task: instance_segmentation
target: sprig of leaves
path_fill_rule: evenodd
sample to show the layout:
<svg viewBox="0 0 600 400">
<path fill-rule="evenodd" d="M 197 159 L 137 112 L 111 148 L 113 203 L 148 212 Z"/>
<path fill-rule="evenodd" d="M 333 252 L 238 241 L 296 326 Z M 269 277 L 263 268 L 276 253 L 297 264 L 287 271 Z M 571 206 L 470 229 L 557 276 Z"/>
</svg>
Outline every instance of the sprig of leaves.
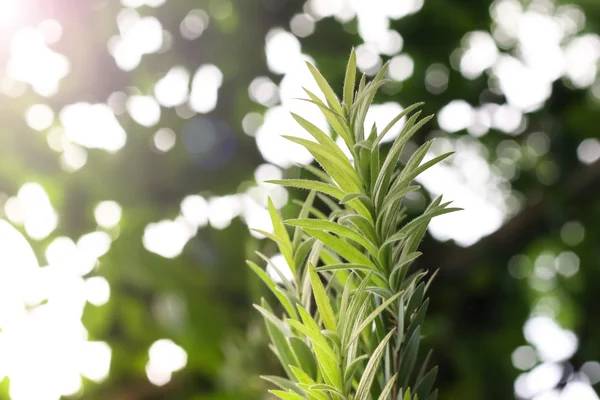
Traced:
<svg viewBox="0 0 600 400">
<path fill-rule="evenodd" d="M 259 231 L 277 244 L 293 276 L 291 281 L 271 263 L 282 283 L 278 284 L 254 262 L 247 263 L 273 293 L 281 306 L 274 311 L 264 299 L 256 308 L 263 315 L 271 342 L 271 348 L 282 364 L 287 377 L 266 376 L 262 377 L 280 388 L 272 394 L 285 400 L 437 400 L 437 391 L 433 389 L 438 367 L 428 368 L 428 355 L 418 369 L 421 331 L 429 301 L 426 297 L 432 278 L 425 282 L 426 272 L 410 270 L 410 264 L 422 254 L 416 251 L 433 217 L 458 210 L 436 198 L 420 216 L 408 221 L 402 201 L 406 195 L 420 188 L 409 185 L 419 174 L 447 157 L 450 152 L 422 164 L 431 142 L 423 144 L 402 168 L 398 163 L 405 143 L 433 117 L 420 118 L 419 103 L 402 110 L 379 134 L 375 126 L 367 133 L 364 128 L 366 114 L 378 89 L 384 84 L 385 66 L 369 84 L 363 74 L 356 90 L 356 57 L 353 50 L 348 64 L 341 102 L 319 71 L 309 63 L 309 69 L 325 97 L 326 103 L 307 89 L 308 101 L 320 108 L 331 127 L 345 142 L 351 153 L 350 159 L 326 133 L 300 116 L 291 114 L 315 141 L 291 137 L 286 138 L 308 149 L 322 169 L 307 167 L 319 180 L 287 179 L 270 182 L 311 191 L 297 218 L 283 221 L 270 200 L 268 206 L 274 233 Z M 401 119 L 411 114 L 386 154 L 382 149 L 381 140 Z M 329 216 L 315 208 L 313 202 L 318 195 L 331 209 Z M 287 227 L 295 229 L 291 238 Z"/>
</svg>

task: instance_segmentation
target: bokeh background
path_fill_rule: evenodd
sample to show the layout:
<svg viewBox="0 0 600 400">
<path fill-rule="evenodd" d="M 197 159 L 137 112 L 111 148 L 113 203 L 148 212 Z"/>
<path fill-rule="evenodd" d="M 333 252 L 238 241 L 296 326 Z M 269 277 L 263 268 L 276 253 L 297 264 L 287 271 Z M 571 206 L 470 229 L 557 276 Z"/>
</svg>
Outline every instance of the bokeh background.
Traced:
<svg viewBox="0 0 600 400">
<path fill-rule="evenodd" d="M 423 141 L 438 137 L 432 155 L 453 149 L 457 154 L 418 179 L 424 189 L 405 201 L 411 214 L 420 213 L 432 197 L 440 194 L 466 210 L 435 219 L 422 246 L 424 254 L 416 267 L 440 271 L 431 294 L 430 316 L 425 326 L 426 345 L 434 348 L 434 361 L 440 365 L 440 399 L 598 400 L 594 385 L 600 381 L 600 88 L 600 2 L 594 0 L 193 0 L 0 0 L 0 398 L 20 400 L 89 399 L 267 399 L 266 387 L 257 375 L 279 373 L 253 303 L 268 294 L 243 263 L 259 249 L 280 262 L 273 246 L 247 227 L 268 229 L 267 196 L 290 218 L 299 210 L 295 202 L 306 194 L 263 183 L 266 179 L 300 176 L 298 165 L 312 163 L 310 156 L 278 135 L 304 135 L 287 113 L 292 109 L 326 130 L 324 119 L 312 105 L 297 100 L 305 86 L 317 91 L 303 62 L 314 62 L 337 90 L 341 88 L 348 52 L 355 46 L 359 68 L 370 77 L 389 60 L 389 80 L 370 111 L 367 123 L 384 124 L 405 106 L 421 100 L 436 117 L 406 148 L 403 160 Z"/>
</svg>

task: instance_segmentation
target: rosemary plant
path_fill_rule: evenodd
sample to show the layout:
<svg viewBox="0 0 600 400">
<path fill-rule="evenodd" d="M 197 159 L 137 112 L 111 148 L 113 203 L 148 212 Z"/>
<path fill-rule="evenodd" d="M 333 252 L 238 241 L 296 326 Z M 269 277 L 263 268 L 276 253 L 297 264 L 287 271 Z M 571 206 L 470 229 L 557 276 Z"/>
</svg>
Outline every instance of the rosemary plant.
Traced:
<svg viewBox="0 0 600 400">
<path fill-rule="evenodd" d="M 256 307 L 264 317 L 273 352 L 278 356 L 287 377 L 267 376 L 262 377 L 279 388 L 270 392 L 283 400 L 406 400 L 410 399 L 437 400 L 437 390 L 433 389 L 438 367 L 428 368 L 429 356 L 419 357 L 422 326 L 428 306 L 426 295 L 433 275 L 426 280 L 427 272 L 411 270 L 410 265 L 420 254 L 417 249 L 431 218 L 457 210 L 437 197 L 420 216 L 408 221 L 402 199 L 409 193 L 420 189 L 410 183 L 423 171 L 447 157 L 449 153 L 422 163 L 433 142 L 428 142 L 420 147 L 403 167 L 399 166 L 400 154 L 405 144 L 432 116 L 420 119 L 419 103 L 409 107 L 399 114 L 379 133 L 375 124 L 369 133 L 364 130 L 365 117 L 377 91 L 384 84 L 385 66 L 369 84 L 363 74 L 356 89 L 356 57 L 352 51 L 348 64 L 341 103 L 323 76 L 309 63 L 308 67 L 325 97 L 326 103 L 307 89 L 308 101 L 320 108 L 334 132 L 343 139 L 351 155 L 350 159 L 330 136 L 302 117 L 292 114 L 294 118 L 316 141 L 286 137 L 310 151 L 322 168 L 307 167 L 319 180 L 288 179 L 269 182 L 310 190 L 297 219 L 283 221 L 270 201 L 268 205 L 274 233 L 258 231 L 276 243 L 293 275 L 291 280 L 263 254 L 259 254 L 279 276 L 279 284 L 254 262 L 247 263 L 273 293 L 282 306 L 272 309 L 264 299 Z M 381 141 L 396 123 L 412 113 L 387 153 L 382 150 Z M 318 195 L 331 210 L 328 216 L 313 206 Z"/>
</svg>

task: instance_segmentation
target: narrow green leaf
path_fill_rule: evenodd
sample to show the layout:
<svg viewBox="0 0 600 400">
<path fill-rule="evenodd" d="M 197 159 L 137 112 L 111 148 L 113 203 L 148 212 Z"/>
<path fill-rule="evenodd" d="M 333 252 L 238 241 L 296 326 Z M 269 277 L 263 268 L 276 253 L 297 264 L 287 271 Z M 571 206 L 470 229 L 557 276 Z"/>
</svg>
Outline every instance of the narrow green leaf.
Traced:
<svg viewBox="0 0 600 400">
<path fill-rule="evenodd" d="M 299 214 L 299 218 L 307 218 L 314 201 L 316 195 L 316 191 L 311 191 L 304 202 L 302 206 L 301 210 Z M 302 238 L 302 229 L 298 228 L 294 230 L 294 234 L 292 240 L 292 246 L 295 253 L 297 252 Z M 294 253 L 294 261 L 295 265 L 299 266 L 301 264 L 296 262 L 297 255 Z"/>
<path fill-rule="evenodd" d="M 269 392 L 283 400 L 306 400 L 305 398 L 298 394 L 293 392 L 286 392 L 279 390 L 270 390 Z"/>
<path fill-rule="evenodd" d="M 399 380 L 404 386 L 408 385 L 409 380 L 418 354 L 420 342 L 420 334 L 421 328 L 417 327 L 413 333 L 409 338 L 407 342 L 406 347 L 402 353 L 400 366 L 399 371 Z"/>
<path fill-rule="evenodd" d="M 311 63 L 307 62 L 307 65 L 311 73 L 317 84 L 325 96 L 330 107 L 335 111 L 341 114 L 343 114 L 342 108 L 334 92 L 326 80 L 321 74 Z"/>
<path fill-rule="evenodd" d="M 426 399 L 434 385 L 436 377 L 437 377 L 438 367 L 434 367 L 426 374 L 420 382 L 418 382 L 415 388 L 415 392 L 421 399 Z"/>
<path fill-rule="evenodd" d="M 398 121 L 425 103 L 421 102 L 412 105 L 408 107 L 401 112 L 394 118 L 387 125 L 374 141 L 373 146 L 377 146 L 385 136 Z"/>
<path fill-rule="evenodd" d="M 370 391 L 372 383 L 377 371 L 383 352 L 394 332 L 391 330 L 376 348 L 367 365 L 357 388 L 355 399 L 358 400 L 365 400 L 369 399 Z"/>
<path fill-rule="evenodd" d="M 320 230 L 335 233 L 336 235 L 346 237 L 354 241 L 362 246 L 375 256 L 377 253 L 375 246 L 366 239 L 359 233 L 352 229 L 338 223 L 327 221 L 312 219 L 292 219 L 290 220 L 286 220 L 285 223 L 292 226 L 297 226 L 305 228 Z"/>
<path fill-rule="evenodd" d="M 299 391 L 304 392 L 296 383 L 290 380 L 281 377 L 268 375 L 269 376 L 260 376 L 260 378 L 277 386 L 282 389 L 290 392 L 294 392 L 300 395 Z"/>
<path fill-rule="evenodd" d="M 313 265 L 309 264 L 309 271 L 313 293 L 320 314 L 324 324 L 327 329 L 333 332 L 337 331 L 336 319 L 330 304 L 327 294 Z"/>
<path fill-rule="evenodd" d="M 343 152 L 337 144 L 329 136 L 316 126 L 305 119 L 294 113 L 291 113 L 292 116 L 300 126 L 306 130 L 314 139 L 329 150 L 334 154 L 341 160 L 346 162 L 349 167 L 352 168 L 347 158 Z"/>
<path fill-rule="evenodd" d="M 294 307 L 288 298 L 282 293 L 278 290 L 277 286 L 274 282 L 268 275 L 268 274 L 257 265 L 250 261 L 246 262 L 255 273 L 265 284 L 273 293 L 277 298 L 280 302 L 290 317 L 297 319 L 298 317 Z"/>
<path fill-rule="evenodd" d="M 352 330 L 354 331 L 349 341 L 346 345 L 347 346 L 357 339 L 360 334 L 366 327 L 371 325 L 372 321 L 378 316 L 386 309 L 387 309 L 389 305 L 399 297 L 403 293 L 396 293 L 385 301 L 378 307 L 365 319 L 361 322 L 362 323 Z"/>
<path fill-rule="evenodd" d="M 299 362 L 300 366 L 305 373 L 313 380 L 317 378 L 317 367 L 316 362 L 312 353 L 308 345 L 301 339 L 293 336 L 289 338 L 290 345 Z M 294 372 L 297 376 L 295 370 Z"/>
<path fill-rule="evenodd" d="M 350 262 L 356 264 L 373 265 L 373 268 L 377 268 L 370 259 L 350 244 L 334 236 L 320 230 L 305 228 L 306 232 L 322 242 L 341 256 Z"/>
<path fill-rule="evenodd" d="M 349 111 L 352 105 L 353 99 L 353 95 L 355 87 L 356 71 L 356 55 L 354 49 L 352 49 L 347 67 L 344 84 L 343 98 L 343 102 L 346 106 Z"/>
<path fill-rule="evenodd" d="M 394 374 L 391 378 L 387 383 L 383 390 L 378 398 L 378 400 L 387 400 L 387 399 L 391 392 L 393 388 L 396 379 L 398 374 Z"/>
<path fill-rule="evenodd" d="M 347 159 L 343 159 L 336 155 L 331 153 L 326 147 L 315 142 L 293 136 L 284 136 L 283 137 L 306 148 L 341 188 L 347 192 L 361 192 L 361 183 L 354 169 L 349 164 Z"/>
<path fill-rule="evenodd" d="M 331 196 L 337 199 L 341 199 L 345 194 L 342 190 L 332 185 L 318 181 L 302 179 L 284 179 L 280 180 L 270 180 L 266 182 L 283 185 L 290 187 L 294 187 L 303 189 L 314 190 Z"/>
<path fill-rule="evenodd" d="M 304 90 L 310 98 L 313 103 L 317 105 L 325 116 L 329 124 L 333 129 L 344 141 L 350 150 L 354 143 L 350 129 L 345 118 L 325 105 L 315 94 L 308 90 L 309 89 L 304 88 Z"/>
<path fill-rule="evenodd" d="M 296 276 L 296 268 L 294 264 L 293 249 L 288 233 L 281 219 L 270 198 L 268 200 L 268 208 L 274 230 L 274 234 L 278 240 L 279 249 L 288 264 L 288 265 L 294 276 Z"/>
</svg>

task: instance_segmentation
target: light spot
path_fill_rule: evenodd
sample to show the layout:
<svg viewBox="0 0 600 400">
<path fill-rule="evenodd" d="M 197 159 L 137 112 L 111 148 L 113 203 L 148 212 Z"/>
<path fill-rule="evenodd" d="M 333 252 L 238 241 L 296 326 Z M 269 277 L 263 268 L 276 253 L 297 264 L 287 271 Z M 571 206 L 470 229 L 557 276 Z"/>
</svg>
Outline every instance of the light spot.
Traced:
<svg viewBox="0 0 600 400">
<path fill-rule="evenodd" d="M 478 77 L 487 69 L 494 65 L 499 55 L 499 52 L 493 39 L 488 32 L 478 31 L 468 33 L 463 40 L 466 49 L 460 60 L 460 72 L 468 79 L 474 79 Z"/>
<path fill-rule="evenodd" d="M 149 349 L 149 360 L 146 366 L 146 372 L 149 380 L 153 385 L 161 386 L 169 382 L 173 373 L 182 369 L 187 365 L 187 353 L 183 348 L 177 345 L 171 339 L 160 339 L 153 343 Z"/>
<path fill-rule="evenodd" d="M 475 115 L 474 116 L 474 111 L 470 104 L 463 100 L 454 100 L 441 109 L 438 115 L 438 122 L 440 127 L 447 132 L 451 133 L 466 129 L 473 124 Z"/>
<path fill-rule="evenodd" d="M 279 74 L 285 74 L 299 62 L 301 57 L 301 48 L 299 40 L 292 34 L 276 27 L 267 34 L 265 51 L 267 59 L 267 65 L 272 72 Z"/>
<path fill-rule="evenodd" d="M 176 142 L 176 135 L 171 129 L 167 128 L 161 128 L 153 135 L 153 141 L 154 145 L 159 151 L 163 152 L 167 152 L 173 148 Z"/>
<path fill-rule="evenodd" d="M 188 88 L 190 77 L 190 73 L 183 67 L 177 66 L 171 68 L 166 75 L 157 81 L 154 88 L 154 93 L 157 101 L 164 107 L 174 107 L 185 103 L 188 99 Z"/>
<path fill-rule="evenodd" d="M 109 42 L 109 51 L 115 59 L 117 66 L 123 70 L 130 71 L 136 68 L 139 64 L 143 55 L 157 52 L 163 47 L 163 29 L 161 24 L 156 18 L 151 16 L 141 17 L 133 10 L 129 9 L 123 9 L 119 14 L 117 19 L 122 36 L 117 37 L 111 42 Z"/>
<path fill-rule="evenodd" d="M 59 117 L 65 131 L 66 137 L 73 142 L 88 148 L 96 148 L 105 150 L 114 153 L 123 147 L 126 142 L 126 134 L 124 130 L 116 119 L 111 109 L 105 104 L 76 103 L 64 107 L 60 112 Z"/>
<path fill-rule="evenodd" d="M 381 104 L 375 104 L 370 107 L 367 113 L 364 124 L 365 136 L 370 134 L 374 122 L 376 125 L 378 134 L 380 134 L 383 130 L 399 113 L 403 111 L 403 107 L 397 103 L 391 102 Z M 406 120 L 405 116 L 395 124 L 381 141 L 382 143 L 389 142 L 395 139 L 400 132 Z"/>
<path fill-rule="evenodd" d="M 566 63 L 566 75 L 576 87 L 582 88 L 591 86 L 595 82 L 598 71 L 597 65 L 600 58 L 600 37 L 595 34 L 587 34 L 573 39 L 567 46 L 565 51 Z"/>
<path fill-rule="evenodd" d="M 505 105 L 501 105 L 495 108 L 492 117 L 492 126 L 497 129 L 506 133 L 511 134 L 518 134 L 523 119 L 523 115 L 521 111 L 516 108 L 507 104 Z"/>
<path fill-rule="evenodd" d="M 574 276 L 579 270 L 580 264 L 580 260 L 578 256 L 574 253 L 570 251 L 561 252 L 557 258 L 555 266 L 558 273 L 568 278 Z"/>
<path fill-rule="evenodd" d="M 524 112 L 530 112 L 539 109 L 550 96 L 552 91 L 551 82 L 537 71 L 529 67 L 519 60 L 513 57 L 506 55 L 502 55 L 492 69 L 499 81 L 500 87 L 510 105 Z"/>
<path fill-rule="evenodd" d="M 288 265 L 283 255 L 277 254 L 270 258 L 270 260 L 273 265 L 269 264 L 266 269 L 267 274 L 271 277 L 272 280 L 277 283 L 283 283 L 282 275 L 289 281 L 293 281 L 294 277 L 291 270 Z"/>
<path fill-rule="evenodd" d="M 577 156 L 580 162 L 586 165 L 590 165 L 597 161 L 600 157 L 600 140 L 593 138 L 588 138 L 581 142 L 577 149 Z"/>
<path fill-rule="evenodd" d="M 46 44 L 53 44 L 57 42 L 61 39 L 63 30 L 60 22 L 54 19 L 45 19 L 39 23 L 37 29 L 42 35 Z"/>
<path fill-rule="evenodd" d="M 36 104 L 31 106 L 27 109 L 25 118 L 28 126 L 37 131 L 42 131 L 48 129 L 52 124 L 54 120 L 54 113 L 52 109 L 47 105 L 43 104 Z"/>
<path fill-rule="evenodd" d="M 65 171 L 69 172 L 73 172 L 81 168 L 86 164 L 87 160 L 87 151 L 82 147 L 70 142 L 66 142 L 63 146 L 63 153 L 60 158 L 61 166 Z"/>
<path fill-rule="evenodd" d="M 392 58 L 389 65 L 388 70 L 388 74 L 391 79 L 398 81 L 403 81 L 411 77 L 414 71 L 414 63 L 413 58 L 406 54 L 402 54 Z"/>
<path fill-rule="evenodd" d="M 249 95 L 252 100 L 259 104 L 267 106 L 272 106 L 277 103 L 278 97 L 278 87 L 267 77 L 256 77 L 251 83 L 249 87 Z"/>
<path fill-rule="evenodd" d="M 229 226 L 234 218 L 240 214 L 241 206 L 236 196 L 230 195 L 231 196 L 215 197 L 209 198 L 208 205 L 209 209 L 208 213 L 208 217 L 210 224 L 213 228 L 221 230 Z"/>
<path fill-rule="evenodd" d="M 207 113 L 211 111 L 216 107 L 218 98 L 218 91 L 223 81 L 223 75 L 219 68 L 211 64 L 207 64 L 200 67 L 196 72 L 193 79 L 191 92 L 189 100 L 189 104 L 192 110 L 201 113 Z"/>
<path fill-rule="evenodd" d="M 98 383 L 104 381 L 108 376 L 110 367 L 112 351 L 109 345 L 104 342 L 97 341 L 95 342 L 85 342 L 81 351 L 80 370 L 82 375 L 91 380 Z M 97 279 L 91 277 L 88 281 L 91 279 Z"/>
<path fill-rule="evenodd" d="M 314 32 L 315 28 L 315 23 L 313 19 L 309 15 L 305 14 L 297 14 L 290 20 L 290 28 L 293 34 L 299 37 L 304 38 L 310 36 Z"/>
<path fill-rule="evenodd" d="M 581 368 L 581 372 L 582 372 L 589 378 L 590 384 L 594 385 L 600 382 L 600 363 L 595 361 L 590 361 L 583 364 Z"/>
<path fill-rule="evenodd" d="M 537 362 L 537 358 L 534 347 L 529 346 L 520 346 L 513 352 L 511 357 L 514 367 L 521 370 L 528 370 L 535 366 Z"/>
<path fill-rule="evenodd" d="M 598 400 L 599 398 L 595 391 L 588 383 L 574 380 L 567 383 L 561 394 L 561 400 Z"/>
<path fill-rule="evenodd" d="M 570 246 L 575 246 L 581 243 L 585 237 L 585 228 L 581 222 L 577 221 L 567 221 L 563 226 L 560 232 L 561 240 L 566 244 Z"/>
<path fill-rule="evenodd" d="M 86 292 L 86 298 L 89 303 L 97 306 L 101 306 L 105 304 L 109 301 L 110 295 L 110 286 L 108 282 L 105 278 L 98 276 L 92 277 L 85 280 Z"/>
<path fill-rule="evenodd" d="M 46 259 L 49 265 L 55 267 L 56 269 L 75 276 L 83 276 L 89 273 L 96 266 L 97 260 L 92 254 L 84 251 L 75 244 L 71 238 L 60 236 L 53 239 L 46 249 L 45 254 Z"/>
<path fill-rule="evenodd" d="M 61 54 L 55 52 L 46 46 L 44 38 L 40 32 L 34 28 L 30 27 L 23 27 L 18 30 L 12 38 L 10 52 L 11 55 L 6 66 L 6 72 L 9 78 L 25 83 L 30 84 L 37 94 L 47 97 L 55 95 L 58 91 L 58 87 L 60 80 L 67 76 L 70 71 L 70 64 L 67 58 Z"/>
<path fill-rule="evenodd" d="M 149 251 L 166 258 L 174 258 L 178 256 L 182 253 L 184 247 L 195 232 L 189 224 L 182 218 L 174 220 L 163 220 L 159 222 L 148 224 L 144 230 L 142 241 L 145 248 Z"/>
<path fill-rule="evenodd" d="M 242 127 L 245 133 L 250 136 L 254 136 L 257 130 L 261 125 L 263 119 L 261 114 L 254 112 L 250 112 L 243 117 L 242 123 Z"/>
<path fill-rule="evenodd" d="M 446 90 L 448 83 L 449 71 L 447 67 L 442 64 L 437 63 L 433 64 L 426 70 L 425 79 L 426 86 L 428 91 L 434 94 L 439 94 Z"/>
<path fill-rule="evenodd" d="M 111 238 L 106 232 L 100 231 L 95 231 L 83 235 L 79 238 L 77 242 L 77 246 L 80 250 L 89 255 L 95 258 L 99 258 L 108 252 L 111 246 L 112 242 Z"/>
<path fill-rule="evenodd" d="M 129 97 L 126 106 L 129 114 L 134 121 L 145 127 L 150 127 L 155 125 L 159 122 L 161 114 L 160 106 L 154 97 L 148 96 L 135 95 Z"/>
<path fill-rule="evenodd" d="M 200 9 L 194 9 L 189 12 L 182 21 L 180 25 L 180 32 L 183 37 L 188 40 L 192 40 L 196 39 L 201 36 L 204 31 L 207 27 L 209 22 L 209 18 L 208 14 L 204 11 Z"/>
<path fill-rule="evenodd" d="M 553 319 L 543 316 L 529 318 L 524 327 L 524 335 L 528 342 L 535 346 L 541 360 L 547 362 L 559 362 L 567 360 L 574 354 L 578 346 L 578 340 L 574 333 L 570 331 L 562 329 Z"/>
<path fill-rule="evenodd" d="M 381 66 L 382 62 L 380 57 L 378 53 L 373 45 L 366 44 L 362 44 L 356 47 L 356 63 L 359 70 L 367 74 L 371 75 L 375 73 Z"/>
<path fill-rule="evenodd" d="M 33 239 L 38 240 L 42 240 L 55 230 L 58 224 L 58 216 L 51 205 L 49 197 L 40 184 L 36 183 L 25 183 L 19 190 L 17 197 L 24 215 L 24 224 L 26 233 Z"/>
<path fill-rule="evenodd" d="M 117 225 L 121 219 L 122 213 L 122 208 L 117 202 L 113 201 L 103 201 L 98 203 L 94 210 L 94 214 L 97 224 L 102 227 L 108 229 L 113 227 Z"/>
<path fill-rule="evenodd" d="M 255 181 L 260 185 L 268 186 L 272 186 L 272 184 L 265 182 L 268 180 L 276 180 L 281 179 L 283 174 L 282 170 L 278 167 L 274 165 L 270 164 L 261 164 L 255 169 L 254 174 Z"/>
<path fill-rule="evenodd" d="M 536 367 L 528 373 L 520 375 L 515 382 L 515 391 L 518 396 L 529 399 L 537 395 L 551 390 L 558 384 L 562 376 L 562 368 L 560 365 L 551 363 L 544 363 Z"/>
<path fill-rule="evenodd" d="M 184 198 L 181 203 L 181 212 L 186 221 L 197 228 L 200 228 L 206 226 L 208 222 L 209 208 L 207 200 L 201 196 L 197 195 L 189 195 Z"/>
</svg>

